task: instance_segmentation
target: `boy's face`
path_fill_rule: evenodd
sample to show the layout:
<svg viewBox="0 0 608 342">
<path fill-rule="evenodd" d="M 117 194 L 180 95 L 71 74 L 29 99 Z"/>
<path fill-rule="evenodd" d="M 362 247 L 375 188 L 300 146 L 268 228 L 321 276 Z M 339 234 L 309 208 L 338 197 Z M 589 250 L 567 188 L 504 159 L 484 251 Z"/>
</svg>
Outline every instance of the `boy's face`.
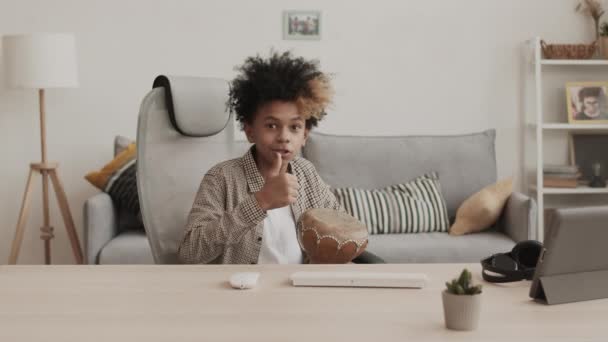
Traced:
<svg viewBox="0 0 608 342">
<path fill-rule="evenodd" d="M 281 153 L 283 161 L 292 161 L 305 143 L 308 136 L 308 131 L 305 126 L 305 121 L 299 114 L 295 103 L 275 100 L 262 105 L 255 114 L 251 124 L 245 123 L 244 128 L 248 141 L 256 145 L 256 151 L 258 159 L 266 166 L 272 165 L 276 152 Z"/>
</svg>

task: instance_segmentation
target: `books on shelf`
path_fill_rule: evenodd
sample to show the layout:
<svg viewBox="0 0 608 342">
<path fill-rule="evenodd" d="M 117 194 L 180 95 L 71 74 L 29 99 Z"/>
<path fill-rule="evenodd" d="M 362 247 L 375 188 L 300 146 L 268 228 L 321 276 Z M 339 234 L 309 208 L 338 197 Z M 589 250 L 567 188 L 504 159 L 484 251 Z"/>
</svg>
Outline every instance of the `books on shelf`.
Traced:
<svg viewBox="0 0 608 342">
<path fill-rule="evenodd" d="M 548 165 L 544 165 L 543 170 L 543 187 L 564 188 L 576 188 L 578 185 L 578 181 L 581 176 L 580 170 L 577 166 L 573 165 L 554 165 L 550 164 Z"/>
<path fill-rule="evenodd" d="M 545 173 L 544 176 L 545 178 L 560 179 L 579 179 L 582 173 L 578 172 L 573 174 L 567 173 L 569 174 L 564 173 L 560 174 L 555 173 L 553 174 L 548 173 L 550 174 Z"/>
<path fill-rule="evenodd" d="M 543 186 L 545 187 L 558 188 L 576 188 L 578 185 L 578 180 L 576 179 L 565 179 L 549 178 L 545 177 L 543 181 Z"/>
<path fill-rule="evenodd" d="M 561 165 L 551 164 L 547 164 L 543 166 L 543 170 L 544 174 L 574 174 L 578 172 L 579 172 L 579 170 L 578 166 L 574 165 Z"/>
</svg>

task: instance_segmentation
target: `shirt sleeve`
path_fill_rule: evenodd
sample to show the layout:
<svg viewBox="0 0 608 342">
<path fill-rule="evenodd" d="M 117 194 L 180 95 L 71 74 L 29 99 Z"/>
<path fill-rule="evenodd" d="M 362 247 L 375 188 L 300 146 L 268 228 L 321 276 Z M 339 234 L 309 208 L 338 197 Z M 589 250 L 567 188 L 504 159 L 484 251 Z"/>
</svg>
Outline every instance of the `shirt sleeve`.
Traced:
<svg viewBox="0 0 608 342">
<path fill-rule="evenodd" d="M 215 260 L 223 254 L 226 246 L 238 243 L 241 237 L 248 231 L 255 228 L 266 216 L 265 210 L 261 209 L 253 194 L 248 196 L 234 207 L 231 211 L 226 211 L 226 183 L 223 176 L 215 174 L 207 173 L 202 180 L 191 210 L 188 217 L 185 233 L 178 249 L 178 256 L 183 263 L 194 264 L 209 263 Z"/>
</svg>

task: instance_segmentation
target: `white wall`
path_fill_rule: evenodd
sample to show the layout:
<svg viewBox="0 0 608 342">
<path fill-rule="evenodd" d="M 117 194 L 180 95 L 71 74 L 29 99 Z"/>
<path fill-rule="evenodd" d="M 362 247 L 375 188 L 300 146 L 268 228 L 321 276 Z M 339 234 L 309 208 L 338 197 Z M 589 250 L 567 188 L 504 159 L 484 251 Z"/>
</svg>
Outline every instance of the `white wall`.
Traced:
<svg viewBox="0 0 608 342">
<path fill-rule="evenodd" d="M 591 22 L 574 12 L 576 0 L 505 0 L 415 1 L 411 0 L 343 1 L 239 1 L 233 0 L 199 1 L 136 1 L 0 0 L 0 34 L 39 32 L 75 32 L 77 41 L 81 88 L 47 91 L 49 159 L 60 162 L 60 175 L 65 185 L 76 224 L 82 239 L 82 206 L 85 199 L 97 191 L 82 178 L 85 173 L 101 166 L 112 157 L 112 138 L 117 134 L 135 137 L 138 107 L 157 74 L 170 74 L 233 77 L 233 68 L 247 56 L 275 47 L 280 50 L 290 48 L 297 54 L 320 59 L 324 70 L 335 73 L 336 106 L 320 126 L 319 131 L 341 134 L 383 135 L 406 134 L 454 134 L 496 128 L 499 177 L 517 176 L 521 167 L 523 101 L 520 89 L 523 82 L 521 48 L 523 41 L 539 35 L 550 41 L 586 41 L 592 38 Z M 39 133 L 36 91 L 1 90 L 0 95 L 0 145 L 2 160 L 0 183 L 0 263 L 6 263 L 8 256 L 30 162 L 40 160 Z M 324 28 L 322 41 L 282 41 L 281 14 L 283 9 L 313 9 L 322 11 Z M 39 180 L 19 263 L 40 263 L 44 260 L 38 230 L 41 224 L 41 185 Z M 51 219 L 56 232 L 52 255 L 54 263 L 73 263 L 73 258 L 53 197 Z"/>
</svg>

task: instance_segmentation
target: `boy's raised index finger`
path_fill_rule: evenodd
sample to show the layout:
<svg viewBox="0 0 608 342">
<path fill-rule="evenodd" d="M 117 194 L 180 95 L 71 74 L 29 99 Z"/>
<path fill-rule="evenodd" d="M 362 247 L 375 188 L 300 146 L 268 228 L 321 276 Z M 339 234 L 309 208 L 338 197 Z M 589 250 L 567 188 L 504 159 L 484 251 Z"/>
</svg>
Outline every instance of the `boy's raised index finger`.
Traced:
<svg viewBox="0 0 608 342">
<path fill-rule="evenodd" d="M 287 173 L 287 166 L 289 166 L 289 162 L 285 161 L 286 160 L 281 159 L 281 173 Z"/>
<path fill-rule="evenodd" d="M 275 176 L 281 173 L 282 171 L 282 158 L 280 154 L 281 153 L 275 152 L 274 154 L 275 158 L 273 160 L 271 170 L 271 174 Z"/>
<path fill-rule="evenodd" d="M 287 173 L 288 163 L 289 165 L 288 161 L 283 160 L 281 154 L 278 154 L 281 161 L 280 173 L 282 174 Z"/>
</svg>

